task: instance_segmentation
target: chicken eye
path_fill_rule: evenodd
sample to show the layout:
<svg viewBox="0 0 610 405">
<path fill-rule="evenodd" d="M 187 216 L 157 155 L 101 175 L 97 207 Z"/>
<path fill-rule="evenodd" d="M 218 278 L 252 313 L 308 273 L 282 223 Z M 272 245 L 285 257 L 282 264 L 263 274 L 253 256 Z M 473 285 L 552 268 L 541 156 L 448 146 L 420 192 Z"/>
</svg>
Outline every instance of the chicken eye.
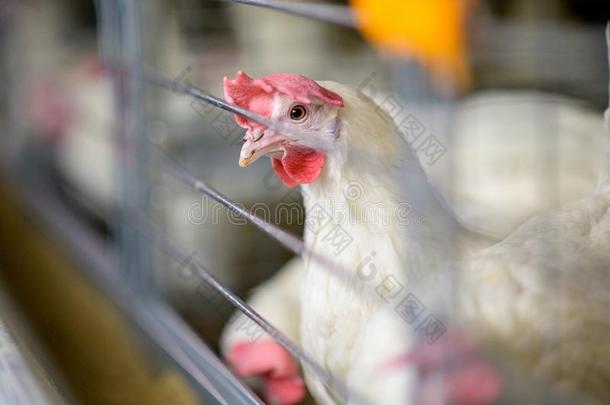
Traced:
<svg viewBox="0 0 610 405">
<path fill-rule="evenodd" d="M 301 121 L 302 120 L 306 117 L 307 113 L 305 106 L 301 105 L 296 105 L 291 108 L 289 115 L 291 120 L 297 121 Z"/>
</svg>

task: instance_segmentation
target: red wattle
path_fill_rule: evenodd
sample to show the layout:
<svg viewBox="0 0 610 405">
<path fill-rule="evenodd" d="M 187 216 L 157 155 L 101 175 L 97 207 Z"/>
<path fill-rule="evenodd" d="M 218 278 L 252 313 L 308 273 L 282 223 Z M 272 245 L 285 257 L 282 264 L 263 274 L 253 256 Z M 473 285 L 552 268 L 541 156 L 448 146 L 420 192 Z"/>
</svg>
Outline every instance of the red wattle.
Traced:
<svg viewBox="0 0 610 405">
<path fill-rule="evenodd" d="M 325 155 L 315 150 L 306 148 L 288 148 L 282 159 L 272 158 L 272 167 L 286 186 L 291 188 L 299 184 L 308 184 L 314 182 L 320 175 L 325 163 Z"/>
</svg>

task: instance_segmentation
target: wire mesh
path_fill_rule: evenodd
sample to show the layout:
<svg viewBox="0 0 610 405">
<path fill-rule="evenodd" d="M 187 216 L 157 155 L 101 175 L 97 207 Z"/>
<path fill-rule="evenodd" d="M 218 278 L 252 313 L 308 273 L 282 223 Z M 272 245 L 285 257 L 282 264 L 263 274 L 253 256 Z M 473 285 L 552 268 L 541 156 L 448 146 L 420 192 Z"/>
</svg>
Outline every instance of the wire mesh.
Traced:
<svg viewBox="0 0 610 405">
<path fill-rule="evenodd" d="M 213 400 L 219 403 L 261 403 L 252 393 L 238 382 L 213 353 L 184 323 L 179 315 L 163 301 L 139 297 L 151 294 L 156 297 L 150 254 L 150 241 L 154 240 L 161 249 L 181 263 L 190 257 L 158 231 L 151 231 L 152 215 L 150 206 L 152 183 L 150 169 L 155 164 L 190 188 L 217 201 L 230 211 L 244 217 L 265 233 L 296 254 L 317 262 L 326 270 L 341 279 L 346 272 L 330 259 L 308 250 L 301 239 L 268 221 L 253 214 L 228 197 L 161 153 L 149 153 L 147 112 L 143 100 L 147 96 L 145 82 L 153 83 L 175 93 L 183 94 L 222 110 L 245 117 L 280 132 L 296 136 L 303 135 L 280 121 L 275 121 L 230 104 L 191 84 L 187 85 L 142 64 L 145 58 L 142 46 L 142 18 L 137 1 L 97 1 L 100 22 L 100 51 L 115 81 L 116 111 L 119 126 L 116 147 L 120 157 L 121 217 L 118 226 L 123 253 L 120 266 L 129 278 L 131 287 L 138 292 L 138 298 L 125 304 L 125 308 L 134 307 L 136 321 L 186 372 Z M 316 373 L 321 381 L 336 392 L 341 399 L 364 403 L 365 399 L 318 364 L 296 344 L 288 339 L 222 283 L 197 261 L 193 259 L 189 266 L 199 279 L 210 285 L 238 310 L 245 314 Z M 262 7 L 354 28 L 356 22 L 347 7 L 316 4 L 301 4 L 278 1 L 235 1 L 233 3 Z M 552 149 L 545 170 L 555 174 L 558 170 L 553 153 L 560 148 L 556 145 Z M 409 76 L 405 64 L 397 63 L 392 75 L 399 77 Z M 410 102 L 422 101 L 420 97 L 414 97 L 410 89 L 401 89 L 400 83 L 396 86 L 399 93 L 408 93 Z M 450 175 L 458 164 L 449 152 Z M 556 110 L 550 109 L 547 117 L 551 123 L 557 123 L 561 118 L 549 116 Z M 451 143 L 453 136 L 449 133 L 446 145 L 450 150 L 458 146 Z M 554 180 L 545 194 L 558 193 L 552 186 L 559 181 Z M 550 126 L 545 132 L 555 132 L 557 128 Z M 443 117 L 443 121 L 451 123 L 452 117 Z M 452 107 L 449 102 L 439 109 Z M 549 179 L 539 178 L 541 184 Z M 449 115 L 446 110 L 439 115 Z M 113 285 L 120 283 L 118 278 Z"/>
</svg>

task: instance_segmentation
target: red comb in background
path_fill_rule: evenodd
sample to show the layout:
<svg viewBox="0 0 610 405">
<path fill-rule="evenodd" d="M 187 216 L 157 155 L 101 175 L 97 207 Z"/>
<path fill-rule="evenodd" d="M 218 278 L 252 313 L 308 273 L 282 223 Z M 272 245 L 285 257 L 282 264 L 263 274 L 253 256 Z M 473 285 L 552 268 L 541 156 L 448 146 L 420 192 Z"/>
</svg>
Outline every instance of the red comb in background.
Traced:
<svg viewBox="0 0 610 405">
<path fill-rule="evenodd" d="M 89 75 L 92 78 L 99 78 L 103 77 L 106 72 L 106 69 L 101 59 L 97 56 L 90 56 L 85 58 L 81 61 L 81 65 L 82 71 Z"/>
<path fill-rule="evenodd" d="M 238 106 L 268 117 L 271 116 L 273 98 L 276 93 L 287 95 L 297 101 L 307 104 L 317 101 L 343 108 L 343 100 L 341 96 L 321 86 L 313 80 L 299 74 L 273 74 L 254 79 L 240 70 L 234 79 L 224 78 L 223 82 L 225 99 Z M 236 116 L 237 123 L 243 127 L 260 125 L 252 122 L 241 116 Z"/>
</svg>

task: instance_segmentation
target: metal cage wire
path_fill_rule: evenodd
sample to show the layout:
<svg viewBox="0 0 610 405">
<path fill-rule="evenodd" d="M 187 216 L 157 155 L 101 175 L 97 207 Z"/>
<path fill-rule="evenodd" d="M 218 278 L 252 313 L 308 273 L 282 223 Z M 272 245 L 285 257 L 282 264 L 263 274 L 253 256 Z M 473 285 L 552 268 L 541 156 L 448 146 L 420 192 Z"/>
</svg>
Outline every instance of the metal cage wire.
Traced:
<svg viewBox="0 0 610 405">
<path fill-rule="evenodd" d="M 119 132 L 116 140 L 122 149 L 121 170 L 126 176 L 120 176 L 123 198 L 119 227 L 120 243 L 124 252 L 129 252 L 120 262 L 133 289 L 146 299 L 145 304 L 153 307 L 153 316 L 141 310 L 138 324 L 144 324 L 170 356 L 197 384 L 219 403 L 261 403 L 246 386 L 240 383 L 206 345 L 202 343 L 171 308 L 154 298 L 154 287 L 149 273 L 150 259 L 146 249 L 150 240 L 165 253 L 179 261 L 184 261 L 188 256 L 151 225 L 148 216 L 147 173 L 149 162 L 159 161 L 162 169 L 196 191 L 208 196 L 249 221 L 294 253 L 318 262 L 340 280 L 345 273 L 331 260 L 308 250 L 300 238 L 246 211 L 239 205 L 187 171 L 158 151 L 149 157 L 149 145 L 144 135 L 142 96 L 142 84 L 148 82 L 174 92 L 180 92 L 224 110 L 261 123 L 280 132 L 296 134 L 294 130 L 281 122 L 275 122 L 250 111 L 230 104 L 194 86 L 187 86 L 142 63 L 141 16 L 138 0 L 96 1 L 99 20 L 99 43 L 104 64 L 112 74 L 118 107 L 116 111 Z M 235 308 L 254 322 L 296 357 L 343 401 L 364 404 L 367 400 L 331 374 L 242 300 L 219 282 L 196 261 L 192 261 L 189 266 L 198 277 L 218 292 Z M 348 7 L 317 4 L 293 4 L 277 1 L 233 1 L 233 2 L 272 9 L 352 28 L 356 26 Z"/>
<path fill-rule="evenodd" d="M 333 260 L 308 250 L 301 239 L 268 221 L 252 214 L 158 150 L 152 149 L 145 137 L 143 97 L 146 82 L 170 91 L 182 93 L 230 113 L 240 115 L 281 132 L 295 133 L 281 121 L 274 121 L 229 103 L 195 86 L 178 83 L 169 76 L 143 63 L 142 55 L 140 3 L 136 0 L 97 0 L 100 48 L 105 63 L 114 78 L 117 99 L 118 141 L 122 149 L 121 169 L 125 175 L 120 177 L 123 198 L 121 211 L 123 215 L 118 225 L 121 246 L 128 255 L 121 256 L 120 268 L 124 270 L 131 289 L 139 293 L 134 297 L 126 297 L 128 291 L 123 285 L 116 299 L 141 328 L 177 363 L 209 399 L 218 403 L 262 403 L 247 387 L 241 383 L 212 351 L 189 327 L 171 307 L 157 296 L 150 271 L 150 242 L 170 257 L 182 263 L 189 256 L 151 223 L 148 191 L 149 187 L 148 171 L 152 165 L 158 165 L 161 170 L 190 188 L 217 201 L 227 209 L 247 219 L 259 229 L 296 254 L 318 262 L 324 269 L 340 279 L 345 273 Z M 275 339 L 298 359 L 345 402 L 367 403 L 356 390 L 333 376 L 295 343 L 290 340 L 235 294 L 221 283 L 197 261 L 190 261 L 189 267 L 196 276 L 216 291 L 235 308 Z M 347 7 L 333 5 L 292 3 L 275 0 L 225 0 L 233 3 L 270 9 L 352 28 L 356 27 L 355 18 Z M 120 281 L 118 277 L 105 283 L 116 288 Z"/>
</svg>

